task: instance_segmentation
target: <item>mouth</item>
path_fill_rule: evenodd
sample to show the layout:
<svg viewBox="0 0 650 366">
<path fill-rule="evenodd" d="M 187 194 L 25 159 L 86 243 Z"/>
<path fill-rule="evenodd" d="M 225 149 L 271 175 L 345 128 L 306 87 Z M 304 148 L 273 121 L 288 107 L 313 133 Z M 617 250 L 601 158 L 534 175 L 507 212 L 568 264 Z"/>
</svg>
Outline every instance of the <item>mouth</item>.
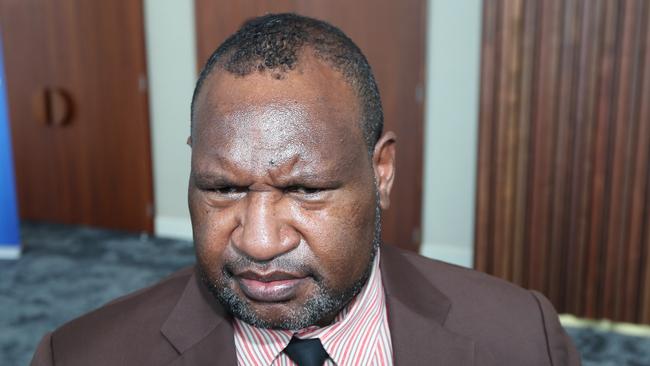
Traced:
<svg viewBox="0 0 650 366">
<path fill-rule="evenodd" d="M 251 271 L 246 271 L 241 273 L 235 274 L 234 278 L 243 292 L 249 299 L 259 302 L 284 302 L 296 297 L 297 293 L 301 286 L 306 285 L 309 280 L 309 276 L 298 274 L 294 274 L 278 271 L 266 273 L 258 273 Z"/>
</svg>

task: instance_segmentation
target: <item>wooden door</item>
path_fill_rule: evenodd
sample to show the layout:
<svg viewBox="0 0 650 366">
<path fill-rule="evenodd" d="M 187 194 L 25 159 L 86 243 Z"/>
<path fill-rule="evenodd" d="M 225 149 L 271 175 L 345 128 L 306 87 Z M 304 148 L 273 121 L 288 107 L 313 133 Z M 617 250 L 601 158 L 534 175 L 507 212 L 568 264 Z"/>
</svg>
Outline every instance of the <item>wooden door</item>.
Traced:
<svg viewBox="0 0 650 366">
<path fill-rule="evenodd" d="M 477 268 L 545 293 L 560 311 L 588 317 L 650 323 L 650 4 L 648 0 L 535 0 L 484 1 L 479 161 L 475 264 Z"/>
<path fill-rule="evenodd" d="M 141 2 L 132 0 L 106 1 L 62 0 L 0 0 L 0 25 L 3 39 L 11 126 L 15 160 L 19 207 L 22 219 L 89 225 L 135 231 L 152 232 L 153 202 L 142 10 Z"/>
<path fill-rule="evenodd" d="M 244 1 L 228 0 L 195 0 L 197 25 L 198 60 L 200 69 L 213 50 L 247 19 L 268 13 L 293 12 L 327 21 L 343 30 L 362 50 L 368 59 L 379 85 L 385 114 L 385 130 L 395 131 L 398 137 L 396 180 L 391 197 L 391 207 L 383 216 L 383 237 L 385 242 L 415 251 L 419 250 L 420 240 L 422 181 L 424 73 L 426 0 L 406 0 L 402 1 L 386 0 L 277 1 L 255 0 Z"/>
</svg>

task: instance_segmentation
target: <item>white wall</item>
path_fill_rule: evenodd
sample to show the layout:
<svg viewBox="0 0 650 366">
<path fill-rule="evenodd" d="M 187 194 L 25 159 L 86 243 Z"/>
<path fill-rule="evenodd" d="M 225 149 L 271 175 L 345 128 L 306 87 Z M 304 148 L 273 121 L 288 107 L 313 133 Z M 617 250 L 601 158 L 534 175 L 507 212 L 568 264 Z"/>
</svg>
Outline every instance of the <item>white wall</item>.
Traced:
<svg viewBox="0 0 650 366">
<path fill-rule="evenodd" d="M 473 247 L 478 107 L 480 66 L 481 0 L 448 1 L 444 0 L 430 0 L 428 5 L 427 52 L 425 118 L 425 140 L 422 239 L 421 254 L 468 267 L 473 263 Z"/>
<path fill-rule="evenodd" d="M 190 149 L 186 144 L 186 140 L 189 135 L 190 117 L 190 105 L 196 74 L 195 30 L 193 1 L 161 0 L 144 0 L 144 7 L 147 60 L 149 83 L 149 96 L 155 206 L 155 234 L 161 236 L 191 238 L 191 227 L 187 205 L 187 184 L 190 167 Z"/>
</svg>

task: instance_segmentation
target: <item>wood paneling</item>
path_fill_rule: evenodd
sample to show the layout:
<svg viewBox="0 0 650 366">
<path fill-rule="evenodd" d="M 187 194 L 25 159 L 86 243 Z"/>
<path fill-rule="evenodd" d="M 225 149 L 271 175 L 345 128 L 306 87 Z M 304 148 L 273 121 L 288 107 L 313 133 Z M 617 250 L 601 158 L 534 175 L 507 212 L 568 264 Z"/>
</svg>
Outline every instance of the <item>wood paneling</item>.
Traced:
<svg viewBox="0 0 650 366">
<path fill-rule="evenodd" d="M 63 0 L 54 2 L 46 0 L 0 0 L 0 24 L 3 37 L 11 127 L 14 150 L 18 196 L 21 218 L 151 232 L 153 228 L 151 166 L 142 9 L 141 2 L 128 0 L 106 1 Z"/>
<path fill-rule="evenodd" d="M 476 268 L 544 293 L 560 311 L 590 317 L 650 323 L 650 27 L 650 2 L 643 0 L 497 0 L 484 2 L 483 25 L 476 231 Z"/>
<path fill-rule="evenodd" d="M 327 21 L 342 29 L 362 50 L 368 59 L 379 85 L 385 114 L 385 130 L 394 130 L 398 137 L 396 182 L 391 195 L 391 207 L 383 216 L 383 237 L 385 241 L 414 251 L 419 250 L 420 240 L 423 122 L 425 31 L 426 0 L 393 1 L 389 0 L 354 0 L 311 1 L 307 0 L 283 1 L 251 0 L 247 1 L 223 0 L 196 0 L 198 67 L 201 68 L 209 56 L 226 37 L 235 31 L 246 19 L 272 12 L 293 12 Z"/>
</svg>

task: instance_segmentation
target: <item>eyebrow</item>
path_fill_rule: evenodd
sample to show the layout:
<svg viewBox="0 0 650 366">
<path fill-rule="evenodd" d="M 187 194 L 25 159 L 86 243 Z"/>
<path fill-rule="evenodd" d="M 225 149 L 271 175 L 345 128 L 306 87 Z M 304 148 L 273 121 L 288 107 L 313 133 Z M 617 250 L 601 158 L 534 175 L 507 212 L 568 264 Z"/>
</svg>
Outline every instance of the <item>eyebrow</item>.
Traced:
<svg viewBox="0 0 650 366">
<path fill-rule="evenodd" d="M 304 174 L 300 174 L 271 178 L 273 185 L 279 188 L 288 187 L 295 185 L 303 185 L 326 186 L 330 188 L 340 187 L 342 183 L 340 179 L 332 178 L 324 174 L 314 174 L 308 173 Z M 201 172 L 193 174 L 194 184 L 200 187 L 242 186 L 249 186 L 253 182 L 239 180 L 226 174 L 213 173 L 207 172 Z"/>
<path fill-rule="evenodd" d="M 268 177 L 273 184 L 279 187 L 285 187 L 293 185 L 306 185 L 310 184 L 315 185 L 340 186 L 344 178 L 336 174 L 337 168 L 332 166 L 328 167 L 320 167 L 321 171 L 316 173 L 308 167 L 298 167 L 297 163 L 301 159 L 297 159 L 298 161 L 293 161 L 289 172 L 281 173 L 281 166 L 271 167 L 263 174 Z M 216 165 L 211 165 L 205 170 L 198 171 L 193 174 L 195 184 L 205 186 L 247 186 L 253 183 L 255 174 L 250 174 L 237 163 L 223 156 L 215 154 L 212 158 Z M 243 179 L 237 177 L 240 173 L 246 177 Z"/>
<path fill-rule="evenodd" d="M 217 174 L 202 172 L 198 173 L 192 173 L 192 175 L 195 185 L 204 186 L 218 186 L 233 185 L 237 181 L 226 175 L 222 174 Z"/>
</svg>

